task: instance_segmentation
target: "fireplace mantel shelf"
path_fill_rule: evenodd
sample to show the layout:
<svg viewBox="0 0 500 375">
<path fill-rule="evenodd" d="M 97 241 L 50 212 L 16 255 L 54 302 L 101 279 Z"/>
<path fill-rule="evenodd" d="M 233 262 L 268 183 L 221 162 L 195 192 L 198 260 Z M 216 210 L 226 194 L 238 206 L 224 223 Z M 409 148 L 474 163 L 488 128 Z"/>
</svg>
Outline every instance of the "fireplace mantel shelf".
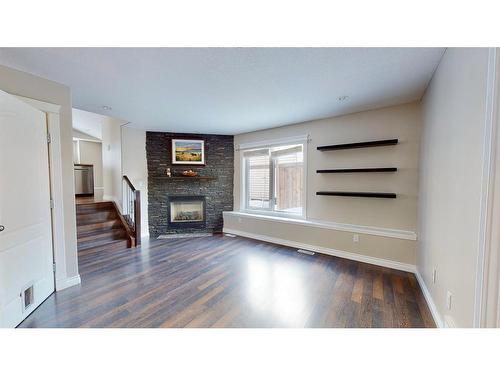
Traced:
<svg viewBox="0 0 500 375">
<path fill-rule="evenodd" d="M 214 176 L 174 176 L 170 177 L 164 176 L 156 176 L 158 177 L 153 177 L 154 179 L 161 180 L 214 180 L 218 178 Z"/>
</svg>

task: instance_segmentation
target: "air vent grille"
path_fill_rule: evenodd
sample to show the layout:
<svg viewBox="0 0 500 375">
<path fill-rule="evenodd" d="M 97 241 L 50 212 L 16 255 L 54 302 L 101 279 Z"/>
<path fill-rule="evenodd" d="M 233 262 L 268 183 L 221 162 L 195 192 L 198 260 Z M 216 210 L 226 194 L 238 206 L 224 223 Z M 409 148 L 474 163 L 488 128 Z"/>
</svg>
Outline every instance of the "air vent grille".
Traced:
<svg viewBox="0 0 500 375">
<path fill-rule="evenodd" d="M 24 290 L 22 294 L 23 305 L 23 309 L 26 310 L 34 303 L 34 297 L 33 288 L 33 284 L 25 289 Z"/>
</svg>

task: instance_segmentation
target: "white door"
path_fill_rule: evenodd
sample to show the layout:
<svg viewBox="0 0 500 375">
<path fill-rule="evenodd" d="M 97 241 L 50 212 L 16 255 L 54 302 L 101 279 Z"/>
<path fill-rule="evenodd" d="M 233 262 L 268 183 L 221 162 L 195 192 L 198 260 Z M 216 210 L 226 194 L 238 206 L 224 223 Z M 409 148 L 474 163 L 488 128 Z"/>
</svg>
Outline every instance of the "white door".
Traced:
<svg viewBox="0 0 500 375">
<path fill-rule="evenodd" d="M 53 261 L 50 198 L 48 152 L 46 114 L 0 90 L 0 307 L 0 327 L 15 327 L 54 291 Z"/>
</svg>

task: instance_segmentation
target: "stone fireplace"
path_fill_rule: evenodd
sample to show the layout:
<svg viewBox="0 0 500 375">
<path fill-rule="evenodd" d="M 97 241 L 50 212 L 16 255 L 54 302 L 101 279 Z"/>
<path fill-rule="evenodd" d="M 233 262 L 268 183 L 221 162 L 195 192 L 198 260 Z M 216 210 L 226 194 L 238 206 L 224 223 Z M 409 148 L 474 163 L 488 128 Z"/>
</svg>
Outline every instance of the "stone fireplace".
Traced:
<svg viewBox="0 0 500 375">
<path fill-rule="evenodd" d="M 206 202 L 204 196 L 168 196 L 168 224 L 170 228 L 204 228 L 206 219 Z"/>
<path fill-rule="evenodd" d="M 234 145 L 234 136 L 203 134 L 185 134 L 158 132 L 146 132 L 146 147 L 148 171 L 148 213 L 150 238 L 157 238 L 164 235 L 181 234 L 208 234 L 221 232 L 223 227 L 223 211 L 231 211 L 233 207 Z M 205 165 L 181 165 L 172 163 L 172 139 L 202 139 L 205 144 Z M 198 177 L 190 178 L 168 178 L 167 174 L 169 170 L 172 176 L 178 176 L 186 169 L 191 169 L 198 173 Z"/>
</svg>

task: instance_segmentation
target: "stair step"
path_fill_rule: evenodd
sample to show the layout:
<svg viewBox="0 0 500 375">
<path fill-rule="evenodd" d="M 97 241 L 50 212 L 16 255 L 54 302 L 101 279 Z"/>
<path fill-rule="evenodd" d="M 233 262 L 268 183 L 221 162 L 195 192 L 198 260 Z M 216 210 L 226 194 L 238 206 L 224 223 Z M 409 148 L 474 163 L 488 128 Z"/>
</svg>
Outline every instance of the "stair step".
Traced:
<svg viewBox="0 0 500 375">
<path fill-rule="evenodd" d="M 127 230 L 116 207 L 113 202 L 104 202 L 84 203 L 76 205 L 77 237 L 77 243 L 78 251 L 93 252 L 108 250 L 116 250 L 129 247 L 132 241 L 128 234 Z"/>
<path fill-rule="evenodd" d="M 101 221 L 91 222 L 84 224 L 77 223 L 77 232 L 79 235 L 99 230 L 107 230 L 119 228 L 123 228 L 120 219 L 109 219 L 111 220 Z"/>
<path fill-rule="evenodd" d="M 119 250 L 128 248 L 128 239 L 117 239 L 119 240 L 110 241 L 92 246 L 86 246 L 82 247 L 78 246 L 78 251 L 82 253 L 87 254 L 104 251 Z"/>
<path fill-rule="evenodd" d="M 115 211 L 95 211 L 97 212 L 77 214 L 77 223 L 80 224 L 84 224 L 93 223 L 101 221 L 106 221 L 108 220 L 117 218 L 117 215 Z"/>
<path fill-rule="evenodd" d="M 114 229 L 107 229 L 88 232 L 80 233 L 78 235 L 77 241 L 80 245 L 80 243 L 85 243 L 91 241 L 95 241 L 103 239 L 107 239 L 112 240 L 126 238 L 126 231 L 122 228 L 116 228 Z"/>
<path fill-rule="evenodd" d="M 101 211 L 114 211 L 114 206 L 113 202 L 99 202 L 97 203 L 93 203 L 77 204 L 76 207 L 76 212 L 79 213 L 89 213 Z"/>
</svg>

